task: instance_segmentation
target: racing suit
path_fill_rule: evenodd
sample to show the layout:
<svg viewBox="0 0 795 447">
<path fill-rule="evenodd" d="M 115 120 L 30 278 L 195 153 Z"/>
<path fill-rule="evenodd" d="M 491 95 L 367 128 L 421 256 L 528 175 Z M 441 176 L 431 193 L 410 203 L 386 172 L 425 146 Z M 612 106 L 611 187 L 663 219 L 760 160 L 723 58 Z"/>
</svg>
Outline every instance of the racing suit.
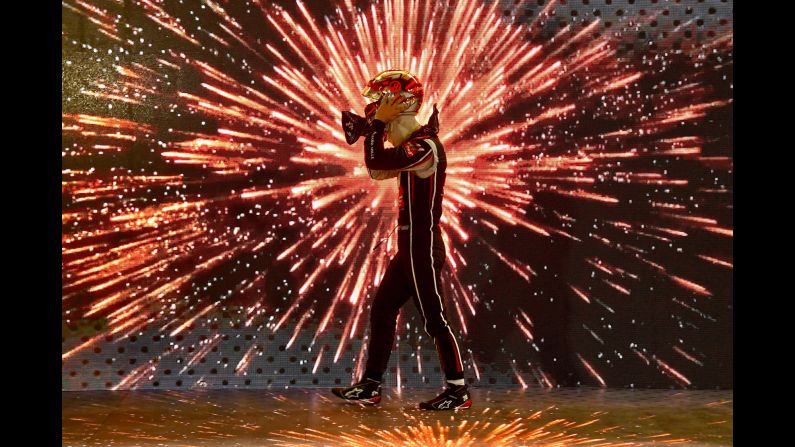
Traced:
<svg viewBox="0 0 795 447">
<path fill-rule="evenodd" d="M 447 321 L 441 279 L 441 271 L 445 263 L 446 252 L 439 225 L 442 212 L 442 201 L 447 160 L 444 149 L 436 134 L 439 128 L 435 112 L 428 124 L 415 131 L 397 148 L 384 148 L 385 123 L 374 119 L 365 136 L 365 162 L 371 177 L 378 180 L 397 177 L 399 186 L 398 253 L 391 258 L 374 298 L 370 314 L 370 336 L 365 376 L 379 380 L 386 368 L 394 341 L 399 310 L 411 296 L 422 317 L 425 332 L 434 340 L 446 380 L 464 379 L 462 359 L 456 337 Z"/>
</svg>

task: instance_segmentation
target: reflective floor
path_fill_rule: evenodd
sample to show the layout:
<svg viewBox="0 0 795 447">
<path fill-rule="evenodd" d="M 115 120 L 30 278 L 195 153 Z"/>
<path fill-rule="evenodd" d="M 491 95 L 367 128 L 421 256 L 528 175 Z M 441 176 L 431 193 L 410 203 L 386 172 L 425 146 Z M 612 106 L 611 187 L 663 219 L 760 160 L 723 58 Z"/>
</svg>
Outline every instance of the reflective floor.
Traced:
<svg viewBox="0 0 795 447">
<path fill-rule="evenodd" d="M 63 392 L 63 446 L 322 446 L 489 446 L 518 445 L 551 447 L 576 445 L 599 446 L 732 446 L 733 391 L 602 390 L 597 389 L 541 390 L 471 388 L 474 404 L 471 409 L 458 412 L 429 413 L 415 409 L 417 402 L 433 396 L 434 390 L 407 389 L 400 392 L 386 390 L 384 399 L 379 407 L 362 407 L 340 401 L 326 389 L 252 390 L 130 391 Z"/>
</svg>

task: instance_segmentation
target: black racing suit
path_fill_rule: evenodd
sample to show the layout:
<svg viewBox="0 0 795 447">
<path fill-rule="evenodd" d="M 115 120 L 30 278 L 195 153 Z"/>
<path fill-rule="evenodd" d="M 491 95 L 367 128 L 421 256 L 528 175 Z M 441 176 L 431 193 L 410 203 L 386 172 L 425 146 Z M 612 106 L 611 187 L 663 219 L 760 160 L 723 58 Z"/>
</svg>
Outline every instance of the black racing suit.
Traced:
<svg viewBox="0 0 795 447">
<path fill-rule="evenodd" d="M 397 148 L 384 148 L 385 123 L 374 119 L 365 138 L 365 162 L 372 178 L 381 179 L 397 176 L 399 183 L 398 253 L 390 260 L 373 301 L 370 316 L 370 336 L 365 376 L 379 381 L 386 368 L 394 341 L 398 312 L 411 296 L 424 321 L 424 330 L 434 340 L 446 380 L 464 379 L 462 359 L 456 338 L 447 320 L 441 281 L 441 271 L 445 263 L 446 250 L 439 226 L 442 210 L 442 202 L 446 165 L 445 151 L 436 134 L 437 130 L 434 125 L 426 125 L 417 130 Z"/>
</svg>

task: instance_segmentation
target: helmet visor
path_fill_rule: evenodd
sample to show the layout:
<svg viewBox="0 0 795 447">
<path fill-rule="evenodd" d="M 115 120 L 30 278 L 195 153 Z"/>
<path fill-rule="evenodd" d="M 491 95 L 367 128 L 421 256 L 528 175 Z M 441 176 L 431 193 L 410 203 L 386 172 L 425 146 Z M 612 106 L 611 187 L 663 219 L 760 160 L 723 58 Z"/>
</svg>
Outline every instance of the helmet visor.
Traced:
<svg viewBox="0 0 795 447">
<path fill-rule="evenodd" d="M 374 101 L 376 101 L 380 100 L 382 96 L 382 92 L 369 86 L 367 86 L 363 89 L 362 94 L 363 96 Z"/>
</svg>

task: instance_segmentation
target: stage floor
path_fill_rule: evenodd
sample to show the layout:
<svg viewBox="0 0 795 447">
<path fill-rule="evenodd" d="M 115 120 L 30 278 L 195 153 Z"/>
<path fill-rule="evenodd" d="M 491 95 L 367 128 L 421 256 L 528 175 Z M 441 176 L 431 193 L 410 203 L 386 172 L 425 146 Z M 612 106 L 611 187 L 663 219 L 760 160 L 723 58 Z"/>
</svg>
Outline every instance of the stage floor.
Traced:
<svg viewBox="0 0 795 447">
<path fill-rule="evenodd" d="M 265 446 L 443 446 L 494 446 L 503 445 L 554 446 L 584 445 L 589 446 L 732 446 L 733 391 L 696 391 L 569 389 L 560 390 L 471 388 L 474 403 L 471 409 L 458 412 L 424 412 L 416 409 L 416 402 L 436 395 L 433 389 L 385 390 L 385 397 L 379 407 L 362 407 L 340 401 L 326 389 L 250 390 L 122 391 L 63 392 L 63 446 L 200 446 L 204 447 Z"/>
</svg>

